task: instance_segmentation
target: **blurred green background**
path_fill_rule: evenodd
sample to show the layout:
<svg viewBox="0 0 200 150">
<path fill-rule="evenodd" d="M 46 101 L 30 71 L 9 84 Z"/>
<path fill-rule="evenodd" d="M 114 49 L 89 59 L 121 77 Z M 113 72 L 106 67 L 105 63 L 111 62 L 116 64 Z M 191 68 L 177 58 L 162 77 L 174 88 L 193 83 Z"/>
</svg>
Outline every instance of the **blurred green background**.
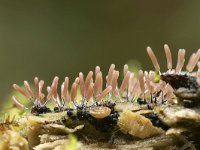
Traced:
<svg viewBox="0 0 200 150">
<path fill-rule="evenodd" d="M 100 65 L 105 75 L 111 63 L 115 63 L 117 68 L 121 70 L 124 64 L 131 60 L 139 61 L 143 69 L 148 69 L 153 68 L 146 52 L 146 47 L 151 46 L 159 57 L 160 62 L 165 71 L 166 64 L 163 46 L 166 42 L 173 51 L 174 61 L 177 56 L 177 50 L 184 47 L 187 51 L 187 58 L 200 47 L 200 1 L 196 0 L 190 2 L 181 0 L 177 1 L 172 0 L 166 1 L 155 0 L 151 1 L 137 0 L 125 0 L 121 1 L 117 0 L 113 1 L 109 0 L 95 1 L 96 0 L 76 1 L 34 0 L 24 1 L 20 0 L 14 1 L 5 0 L 7 1 L 0 1 L 0 79 L 0 100 L 5 101 L 10 100 L 9 94 L 12 90 L 12 83 L 23 84 L 23 80 L 33 81 L 33 77 L 37 76 L 46 81 L 46 85 L 50 83 L 54 76 L 58 75 L 62 81 L 66 75 L 73 81 L 79 72 L 87 73 L 89 70 L 93 70 L 96 65 Z"/>
</svg>

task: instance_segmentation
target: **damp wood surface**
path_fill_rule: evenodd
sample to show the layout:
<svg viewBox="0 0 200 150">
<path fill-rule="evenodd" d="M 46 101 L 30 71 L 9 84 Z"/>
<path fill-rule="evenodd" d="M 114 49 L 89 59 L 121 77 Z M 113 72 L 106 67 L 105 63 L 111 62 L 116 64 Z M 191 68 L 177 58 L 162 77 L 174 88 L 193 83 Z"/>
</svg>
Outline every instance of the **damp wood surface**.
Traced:
<svg viewBox="0 0 200 150">
<path fill-rule="evenodd" d="M 184 68 L 186 49 L 178 49 L 177 65 L 172 64 L 172 53 L 168 45 L 164 45 L 164 51 L 166 56 L 167 66 L 167 70 L 162 72 L 156 55 L 150 47 L 147 47 L 147 52 L 154 67 L 155 71 L 138 70 L 137 74 L 130 70 L 128 65 L 124 65 L 123 72 L 119 72 L 112 63 L 106 76 L 104 77 L 99 66 L 95 67 L 94 71 L 90 71 L 85 76 L 81 71 L 70 86 L 69 82 L 69 78 L 66 76 L 59 89 L 59 77 L 55 76 L 51 85 L 46 87 L 48 93 L 43 92 L 44 86 L 44 81 L 35 76 L 33 83 L 33 89 L 28 81 L 24 81 L 24 88 L 14 83 L 13 88 L 28 99 L 32 106 L 30 107 L 22 103 L 15 93 L 12 97 L 14 107 L 24 111 L 24 115 L 14 118 L 9 116 L 0 122 L 0 139 L 1 137 L 0 149 L 23 150 L 60 150 L 91 149 L 119 149 L 135 150 L 139 149 L 152 150 L 191 150 L 200 149 L 200 142 L 199 138 L 200 134 L 200 64 L 200 50 L 198 50 L 191 55 L 189 60 L 185 66 L 186 70 Z M 122 82 L 117 81 L 122 73 L 123 78 Z M 103 84 L 105 78 L 106 82 Z"/>
</svg>

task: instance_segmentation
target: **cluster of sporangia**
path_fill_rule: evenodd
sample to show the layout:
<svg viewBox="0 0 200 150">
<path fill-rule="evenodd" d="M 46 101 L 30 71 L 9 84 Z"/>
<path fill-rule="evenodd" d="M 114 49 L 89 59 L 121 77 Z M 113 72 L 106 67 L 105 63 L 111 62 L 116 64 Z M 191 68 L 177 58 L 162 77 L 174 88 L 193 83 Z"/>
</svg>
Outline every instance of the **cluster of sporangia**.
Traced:
<svg viewBox="0 0 200 150">
<path fill-rule="evenodd" d="M 114 64 L 112 64 L 109 69 L 108 74 L 106 77 L 106 82 L 105 89 L 103 89 L 103 80 L 102 73 L 99 66 L 95 67 L 95 72 L 91 71 L 84 77 L 83 73 L 80 72 L 78 76 L 70 87 L 69 84 L 69 79 L 67 76 L 61 86 L 61 94 L 59 95 L 57 91 L 58 87 L 58 82 L 59 78 L 56 76 L 53 80 L 51 86 L 47 86 L 47 94 L 46 98 L 43 92 L 44 80 L 39 80 L 36 76 L 34 79 L 34 92 L 31 88 L 28 82 L 24 81 L 25 90 L 14 83 L 13 87 L 22 94 L 33 102 L 32 112 L 37 111 L 38 113 L 49 112 L 50 110 L 45 106 L 48 101 L 52 100 L 56 103 L 55 111 L 63 111 L 67 109 L 77 109 L 79 108 L 109 105 L 118 102 L 123 102 L 125 101 L 130 102 L 137 101 L 140 103 L 162 103 L 175 97 L 174 90 L 171 85 L 161 80 L 159 82 L 155 82 L 155 78 L 156 74 L 154 71 L 144 71 L 140 70 L 138 78 L 136 78 L 133 72 L 129 71 L 128 66 L 124 65 L 123 73 L 124 77 L 119 87 L 118 81 L 119 75 L 119 71 L 116 70 Z M 184 65 L 185 59 L 185 50 L 181 48 L 178 52 L 177 64 L 175 69 L 172 68 L 172 59 L 171 52 L 168 45 L 164 45 L 164 48 L 167 60 L 167 65 L 168 71 L 163 74 L 183 74 L 181 71 Z M 200 56 L 200 50 L 196 51 L 198 52 L 192 54 L 186 67 L 187 72 L 184 74 L 189 74 L 196 77 L 197 81 L 196 81 L 200 86 L 200 63 L 198 63 Z M 147 47 L 147 52 L 157 72 L 161 75 L 160 71 L 160 67 L 156 57 L 154 53 L 150 47 Z M 20 108 L 26 109 L 26 107 L 17 100 L 14 95 L 12 98 L 16 106 Z M 196 66 L 197 65 L 199 69 L 194 75 L 190 74 Z M 78 88 L 80 88 L 81 98 L 79 99 L 77 98 Z M 106 116 L 95 116 L 95 112 L 93 117 L 102 118 Z M 104 107 L 97 107 L 99 112 Z M 109 114 L 111 110 L 108 110 L 108 114 Z M 46 110 L 39 110 L 44 109 Z"/>
</svg>

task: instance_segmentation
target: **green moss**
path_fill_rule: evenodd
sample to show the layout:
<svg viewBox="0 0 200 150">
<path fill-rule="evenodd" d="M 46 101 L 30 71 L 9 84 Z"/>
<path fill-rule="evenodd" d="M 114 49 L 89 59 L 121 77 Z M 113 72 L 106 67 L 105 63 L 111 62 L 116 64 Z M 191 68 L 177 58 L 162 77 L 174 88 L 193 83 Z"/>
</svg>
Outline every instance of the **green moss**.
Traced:
<svg viewBox="0 0 200 150">
<path fill-rule="evenodd" d="M 77 139 L 74 135 L 70 134 L 69 136 L 68 134 L 68 141 L 69 141 L 66 145 L 65 143 L 64 150 L 77 150 L 78 148 L 78 143 Z"/>
</svg>

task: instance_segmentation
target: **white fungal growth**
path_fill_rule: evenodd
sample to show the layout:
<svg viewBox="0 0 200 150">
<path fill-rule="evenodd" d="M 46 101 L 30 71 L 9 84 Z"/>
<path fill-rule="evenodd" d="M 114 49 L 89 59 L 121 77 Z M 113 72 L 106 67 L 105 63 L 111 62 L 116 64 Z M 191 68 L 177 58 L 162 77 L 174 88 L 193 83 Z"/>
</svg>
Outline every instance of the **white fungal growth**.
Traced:
<svg viewBox="0 0 200 150">
<path fill-rule="evenodd" d="M 100 72 L 99 71 L 96 75 L 94 86 L 94 95 L 97 96 L 102 92 L 102 81 L 103 83 L 102 79 L 103 81 L 102 77 L 102 73 Z"/>
<path fill-rule="evenodd" d="M 78 76 L 70 86 L 69 83 L 69 78 L 65 77 L 64 81 L 61 85 L 61 91 L 60 95 L 58 94 L 59 88 L 59 79 L 56 75 L 52 82 L 51 86 L 47 86 L 47 94 L 46 98 L 43 91 L 44 87 L 44 80 L 39 80 L 36 76 L 33 83 L 34 89 L 32 89 L 28 81 L 24 81 L 25 90 L 16 84 L 13 84 L 14 89 L 18 91 L 27 98 L 31 100 L 36 107 L 40 107 L 46 105 L 47 101 L 53 100 L 56 104 L 57 107 L 61 110 L 65 110 L 66 107 L 71 107 L 75 108 L 81 106 L 93 106 L 104 103 L 106 101 L 112 102 L 119 101 L 133 102 L 134 101 L 141 100 L 145 103 L 160 102 L 164 103 L 167 100 L 169 100 L 176 96 L 174 94 L 174 89 L 168 84 L 161 80 L 157 83 L 154 82 L 155 78 L 155 71 L 145 71 L 139 70 L 138 74 L 138 78 L 131 70 L 130 72 L 128 65 L 124 65 L 122 74 L 123 78 L 120 86 L 119 81 L 120 72 L 116 69 L 114 64 L 111 64 L 106 79 L 105 85 L 103 85 L 103 78 L 102 73 L 99 66 L 95 66 L 94 73 L 91 71 L 84 77 L 84 75 L 81 71 Z M 167 61 L 167 66 L 168 70 L 167 73 L 172 74 L 180 74 L 185 62 L 185 50 L 181 48 L 178 52 L 177 64 L 175 69 L 172 68 L 172 55 L 169 46 L 165 44 L 164 49 Z M 198 70 L 196 74 L 197 82 L 200 86 L 200 50 L 196 51 L 198 52 L 192 54 L 186 66 L 188 73 L 192 72 L 197 64 Z M 147 52 L 156 70 L 160 72 L 160 67 L 158 63 L 157 59 L 153 51 L 150 47 L 147 47 Z M 14 95 L 12 98 L 15 105 L 21 108 L 25 108 Z M 80 88 L 80 95 L 79 97 L 78 92 Z"/>
<path fill-rule="evenodd" d="M 28 109 L 26 107 L 17 100 L 15 96 L 12 96 L 12 100 L 13 100 L 15 106 L 21 109 Z"/>
<path fill-rule="evenodd" d="M 26 89 L 29 94 L 29 96 L 30 94 L 32 98 L 34 95 L 33 91 L 32 91 L 30 86 L 28 82 L 29 81 L 24 81 L 24 85 Z"/>
<path fill-rule="evenodd" d="M 90 83 L 89 87 L 88 88 L 86 96 L 86 100 L 88 100 L 88 101 L 93 98 L 94 88 L 94 83 Z"/>
<path fill-rule="evenodd" d="M 197 64 L 200 58 L 200 49 L 195 53 L 193 53 L 190 57 L 189 61 L 186 67 L 186 69 L 188 72 L 192 72 Z"/>
<path fill-rule="evenodd" d="M 111 64 L 108 74 L 107 82 L 106 86 L 110 86 L 112 82 L 114 72 L 115 66 L 114 64 Z"/>
<path fill-rule="evenodd" d="M 30 99 L 32 98 L 30 94 L 26 91 L 16 84 L 13 84 L 13 88 L 21 93 L 21 94 Z"/>
<path fill-rule="evenodd" d="M 176 73 L 180 73 L 184 65 L 185 59 L 185 50 L 184 49 L 180 49 L 178 52 L 178 56 L 176 68 Z"/>
<path fill-rule="evenodd" d="M 156 57 L 153 51 L 150 47 L 147 47 L 147 52 L 154 66 L 157 71 L 160 71 L 160 67 Z"/>
<path fill-rule="evenodd" d="M 39 80 L 36 76 L 34 79 L 34 84 L 35 92 L 35 96 L 38 97 L 39 91 Z"/>
<path fill-rule="evenodd" d="M 26 89 L 23 89 L 14 83 L 13 87 L 19 92 L 29 99 L 32 100 L 34 105 L 38 107 L 43 106 L 50 100 L 53 100 L 56 104 L 56 105 L 60 110 L 64 110 L 65 107 L 70 107 L 71 103 L 75 108 L 79 105 L 87 105 L 87 102 L 93 103 L 94 104 L 101 103 L 106 100 L 110 99 L 108 100 L 132 101 L 136 97 L 142 97 L 145 92 L 151 94 L 159 91 L 155 91 L 157 85 L 154 81 L 154 72 L 150 71 L 149 73 L 145 71 L 145 77 L 142 70 L 139 71 L 139 78 L 137 79 L 134 75 L 134 73 L 128 70 L 128 66 L 126 64 L 124 68 L 123 74 L 126 73 L 124 77 L 120 86 L 118 88 L 118 80 L 120 73 L 119 71 L 115 70 L 115 66 L 111 64 L 108 74 L 108 80 L 106 83 L 106 87 L 103 91 L 103 80 L 102 73 L 99 66 L 95 68 L 95 80 L 93 80 L 93 72 L 91 71 L 87 74 L 85 81 L 83 73 L 79 72 L 79 77 L 75 78 L 70 89 L 69 82 L 69 78 L 66 76 L 64 81 L 61 85 L 61 95 L 58 94 L 59 86 L 58 88 L 59 82 L 58 84 L 59 79 L 56 75 L 53 80 L 51 86 L 47 86 L 47 94 L 46 99 L 43 91 L 44 85 L 44 81 L 40 80 L 36 77 L 34 80 L 34 92 L 31 88 L 28 82 L 24 80 L 24 84 Z M 13 102 L 19 107 L 23 107 L 17 99 L 13 96 Z M 80 96 L 78 96 L 78 87 L 80 87 L 81 98 L 82 99 L 78 99 Z M 116 97 L 113 100 L 112 96 Z"/>
<path fill-rule="evenodd" d="M 111 92 L 112 88 L 112 86 L 107 86 L 105 90 L 96 98 L 97 101 L 101 101 L 103 98 L 104 97 L 110 92 Z"/>
<path fill-rule="evenodd" d="M 200 87 L 200 70 L 198 70 L 197 73 L 196 78 L 197 76 L 197 82 Z"/>
<path fill-rule="evenodd" d="M 164 48 L 165 52 L 167 61 L 167 67 L 170 71 L 172 68 L 172 56 L 171 51 L 168 45 L 166 44 L 165 43 Z"/>
<path fill-rule="evenodd" d="M 85 87 L 84 86 L 85 82 L 84 84 L 84 76 L 82 72 L 80 72 L 79 75 L 80 83 L 80 87 L 81 95 L 84 96 Z"/>
<path fill-rule="evenodd" d="M 112 90 L 114 93 L 117 89 L 118 91 L 118 81 L 117 83 L 119 75 L 119 71 L 115 71 L 113 76 L 112 85 Z"/>
<path fill-rule="evenodd" d="M 96 66 L 95 69 L 95 75 L 97 75 L 100 71 L 100 67 L 98 66 Z"/>
<path fill-rule="evenodd" d="M 123 71 L 124 75 L 124 77 L 127 73 L 129 69 L 128 70 L 128 65 L 126 64 L 125 63 Z"/>
<path fill-rule="evenodd" d="M 93 76 L 93 72 L 91 70 L 86 77 L 84 87 L 84 95 L 86 95 L 88 88 L 90 84 L 93 79 L 92 80 Z"/>
<path fill-rule="evenodd" d="M 69 89 L 68 91 L 69 83 L 69 78 L 67 77 L 65 77 L 65 81 L 64 81 L 62 86 L 64 87 L 61 89 L 61 97 L 62 99 L 70 101 L 68 100 L 70 100 L 69 96 L 70 98 L 69 93 Z"/>
<path fill-rule="evenodd" d="M 139 78 L 140 88 L 143 93 L 145 91 L 144 80 L 144 75 L 142 70 L 140 70 L 139 73 Z"/>
<path fill-rule="evenodd" d="M 71 99 L 74 103 L 76 101 L 77 91 L 78 86 L 75 82 L 72 84 L 71 91 Z"/>
<path fill-rule="evenodd" d="M 128 70 L 123 80 L 119 90 L 121 94 L 123 92 L 128 85 L 130 76 L 130 74 L 131 74 Z"/>
</svg>

